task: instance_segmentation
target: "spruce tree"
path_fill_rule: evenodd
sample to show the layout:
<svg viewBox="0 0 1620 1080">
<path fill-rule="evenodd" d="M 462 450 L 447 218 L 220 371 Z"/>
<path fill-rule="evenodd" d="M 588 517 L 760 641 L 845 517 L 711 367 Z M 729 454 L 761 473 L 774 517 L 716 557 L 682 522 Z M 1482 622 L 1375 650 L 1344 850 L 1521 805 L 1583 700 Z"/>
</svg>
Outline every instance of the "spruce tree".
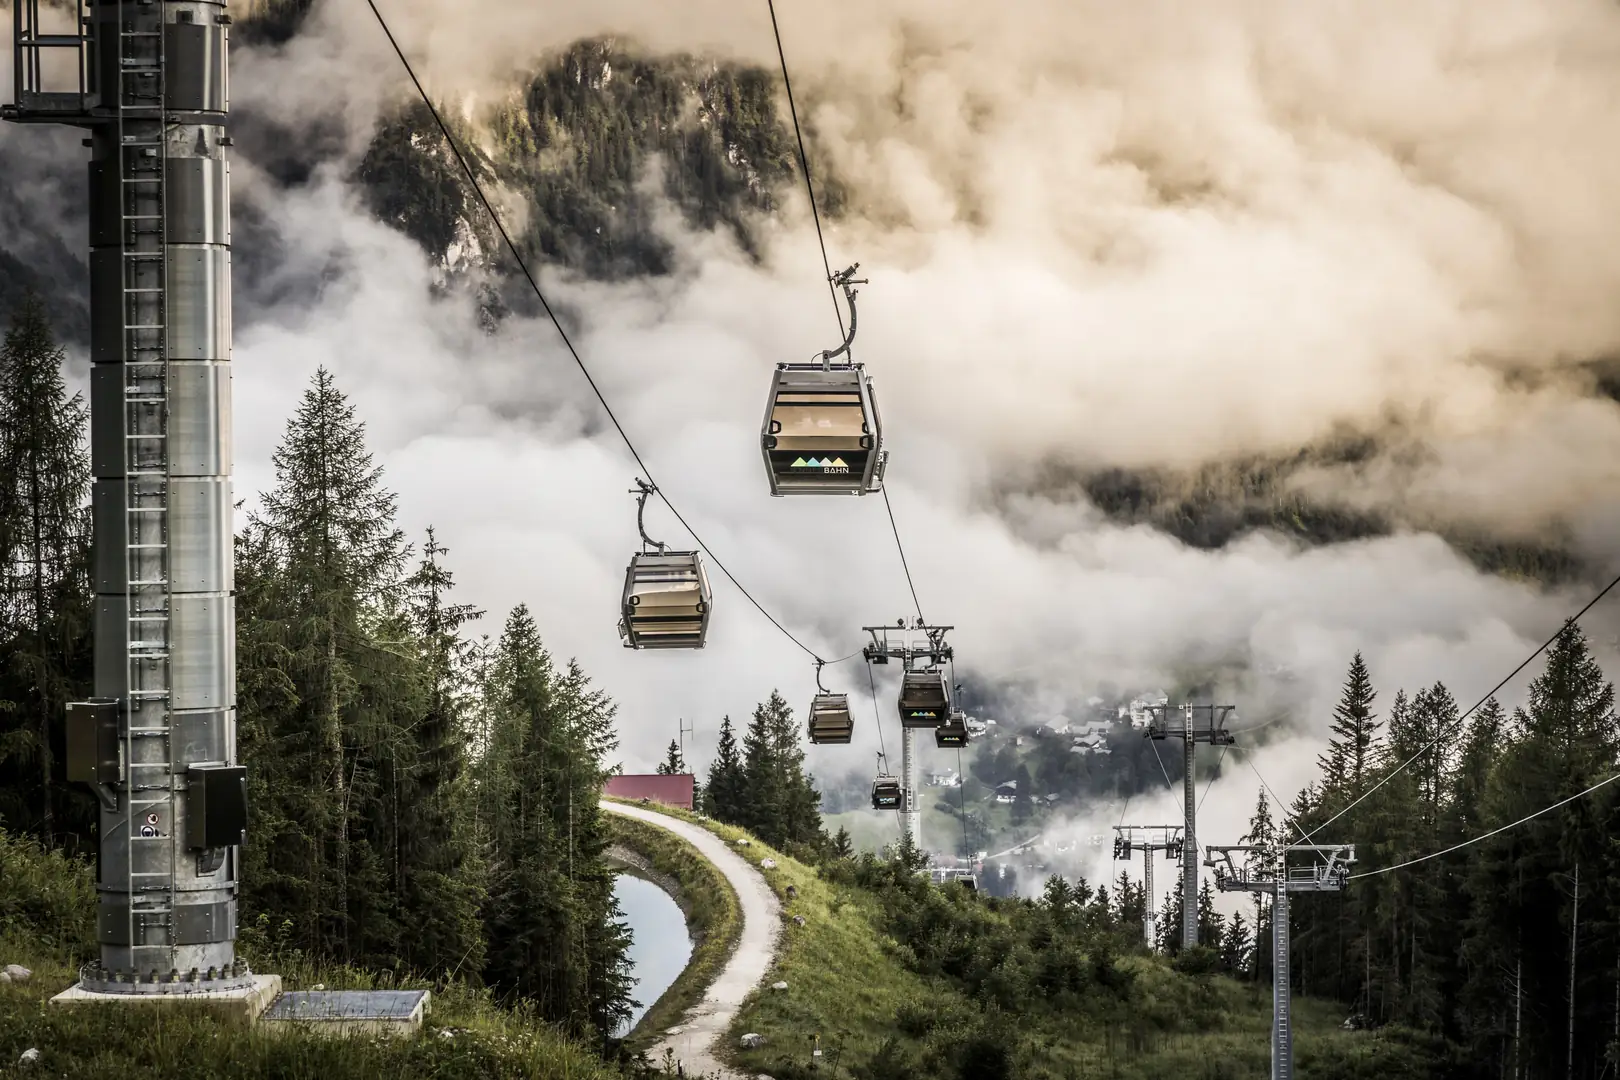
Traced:
<svg viewBox="0 0 1620 1080">
<path fill-rule="evenodd" d="M 804 753 L 790 707 L 776 690 L 756 708 L 744 737 L 742 770 L 744 794 L 739 810 L 740 823 L 770 844 L 781 848 L 791 844 L 815 844 L 821 841 L 819 794 L 803 768 Z"/>
<path fill-rule="evenodd" d="M 834 858 L 847 859 L 852 858 L 854 854 L 853 844 L 848 829 L 841 825 L 831 842 L 831 853 Z"/>
<path fill-rule="evenodd" d="M 656 773 L 662 775 L 686 775 L 689 771 L 683 757 L 677 740 L 672 739 L 667 749 L 665 760 L 657 766 Z"/>
<path fill-rule="evenodd" d="M 716 757 L 711 764 L 704 790 L 706 813 L 715 819 L 730 824 L 743 825 L 743 795 L 745 784 L 742 759 L 739 752 L 732 723 L 728 714 L 722 721 Z"/>
<path fill-rule="evenodd" d="M 532 1001 L 542 1017 L 576 1032 L 608 1036 L 629 1013 L 628 932 L 612 891 L 613 878 L 602 858 L 610 841 L 598 800 L 606 773 L 605 758 L 615 744 L 611 726 L 615 708 L 574 663 L 559 671 L 541 642 L 537 627 L 527 608 L 519 604 L 508 617 L 486 685 L 498 729 L 491 743 L 500 749 L 508 775 L 497 782 L 501 800 L 490 808 L 493 849 L 487 917 L 488 957 L 485 977 L 496 989 Z"/>
<path fill-rule="evenodd" d="M 394 520 L 396 502 L 366 446 L 364 426 L 325 368 L 316 372 L 272 458 L 278 483 L 262 497 L 263 514 L 250 518 L 253 602 L 265 624 L 252 630 L 255 653 L 273 657 L 283 684 L 267 697 L 243 702 L 242 756 L 253 762 L 255 811 L 269 828 L 245 851 L 248 910 L 284 912 L 298 921 L 297 944 L 315 953 L 356 961 L 397 956 L 402 927 L 398 920 L 397 819 L 389 818 L 387 789 L 416 765 L 410 732 L 422 710 L 419 658 L 387 644 L 410 633 L 400 606 L 407 548 Z M 249 711 L 263 703 L 266 715 Z"/>
<path fill-rule="evenodd" d="M 1223 937 L 1220 950 L 1221 966 L 1235 978 L 1244 979 L 1252 978 L 1255 947 L 1253 936 L 1241 911 L 1235 914 Z"/>
<path fill-rule="evenodd" d="M 1199 893 L 1197 913 L 1199 941 L 1202 946 L 1219 952 L 1222 946 L 1226 918 L 1215 910 L 1212 884 L 1207 877 L 1202 881 Z"/>
<path fill-rule="evenodd" d="M 402 957 L 411 969 L 436 976 L 460 969 L 477 973 L 484 964 L 482 929 L 478 913 L 482 898 L 482 869 L 473 850 L 476 838 L 469 824 L 470 793 L 464 778 L 465 749 L 470 733 L 469 645 L 461 636 L 461 628 L 483 614 L 470 605 L 449 603 L 454 577 L 438 558 L 448 553 L 429 527 L 418 571 L 406 582 L 411 626 L 420 650 L 423 710 L 413 729 L 414 763 L 390 787 L 399 799 L 391 811 L 400 841 L 396 855 L 402 921 L 412 929 L 402 937 Z"/>
<path fill-rule="evenodd" d="M 1500 703 L 1493 696 L 1471 716 L 1452 777 L 1451 810 L 1451 834 L 1454 841 L 1471 838 L 1480 832 L 1481 804 L 1493 765 L 1502 748 L 1502 744 L 1508 733 L 1507 717 Z"/>
<path fill-rule="evenodd" d="M 1179 875 L 1160 906 L 1160 914 L 1158 920 L 1158 946 L 1160 952 L 1172 957 L 1180 954 L 1183 940 L 1182 931 L 1184 881 Z"/>
<path fill-rule="evenodd" d="M 1348 802 L 1359 797 L 1365 789 L 1367 777 L 1373 766 L 1377 750 L 1377 734 L 1379 727 L 1371 708 L 1376 696 L 1362 655 L 1358 650 L 1350 663 L 1340 701 L 1335 708 L 1328 750 L 1319 760 L 1325 775 L 1324 784 L 1328 789 L 1345 795 Z"/>
<path fill-rule="evenodd" d="M 0 350 L 0 817 L 37 831 L 49 843 L 59 830 L 59 810 L 71 806 L 67 828 L 85 843 L 95 815 L 83 792 L 68 793 L 52 782 L 54 762 L 61 748 L 65 702 L 89 691 L 92 634 L 89 511 L 90 464 L 86 445 L 87 411 L 80 395 L 69 395 L 63 378 L 64 354 L 53 338 L 46 311 L 36 295 L 28 294 L 17 309 Z"/>
</svg>

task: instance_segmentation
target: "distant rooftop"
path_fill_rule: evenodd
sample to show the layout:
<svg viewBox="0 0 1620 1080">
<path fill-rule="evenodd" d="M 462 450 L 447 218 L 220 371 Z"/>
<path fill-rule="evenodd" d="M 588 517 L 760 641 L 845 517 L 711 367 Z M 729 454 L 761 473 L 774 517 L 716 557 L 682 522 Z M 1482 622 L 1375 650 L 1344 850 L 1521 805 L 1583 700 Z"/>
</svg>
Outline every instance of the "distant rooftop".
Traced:
<svg viewBox="0 0 1620 1080">
<path fill-rule="evenodd" d="M 694 808 L 695 777 L 690 774 L 621 774 L 607 778 L 602 794 L 622 799 L 635 800 L 645 799 L 689 810 Z"/>
</svg>

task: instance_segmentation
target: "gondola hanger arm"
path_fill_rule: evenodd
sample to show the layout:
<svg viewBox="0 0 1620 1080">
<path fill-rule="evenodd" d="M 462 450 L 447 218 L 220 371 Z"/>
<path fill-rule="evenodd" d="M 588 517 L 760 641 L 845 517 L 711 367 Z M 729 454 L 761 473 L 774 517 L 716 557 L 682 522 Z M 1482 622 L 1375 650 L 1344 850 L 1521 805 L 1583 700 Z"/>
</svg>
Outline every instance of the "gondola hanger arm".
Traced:
<svg viewBox="0 0 1620 1080">
<path fill-rule="evenodd" d="M 850 314 L 848 329 L 843 342 L 837 349 L 821 352 L 820 357 L 826 370 L 830 370 L 833 359 L 848 352 L 852 344 L 856 331 L 857 318 L 855 300 L 859 292 L 852 286 L 868 283 L 868 279 L 858 279 L 853 276 L 860 264 L 856 263 L 845 270 L 832 275 L 829 280 L 842 288 Z"/>
<path fill-rule="evenodd" d="M 660 555 L 664 554 L 668 546 L 661 542 L 651 540 L 645 530 L 644 522 L 645 508 L 648 498 L 657 492 L 656 486 L 649 483 L 638 476 L 635 481 L 637 485 L 637 489 L 633 489 L 629 492 L 638 496 L 638 507 L 637 522 L 644 553 L 649 548 L 656 548 Z"/>
</svg>

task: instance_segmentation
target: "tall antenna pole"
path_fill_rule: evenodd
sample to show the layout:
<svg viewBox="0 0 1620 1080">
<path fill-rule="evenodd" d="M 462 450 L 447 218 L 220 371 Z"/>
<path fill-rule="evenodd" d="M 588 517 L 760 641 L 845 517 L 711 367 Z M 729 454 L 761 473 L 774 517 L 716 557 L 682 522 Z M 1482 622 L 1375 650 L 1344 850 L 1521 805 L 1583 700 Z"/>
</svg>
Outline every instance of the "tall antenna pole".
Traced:
<svg viewBox="0 0 1620 1080">
<path fill-rule="evenodd" d="M 220 0 L 106 0 L 63 5 L 14 0 L 15 100 L 0 116 L 13 122 L 63 124 L 88 129 L 90 199 L 91 427 L 95 591 L 94 698 L 67 706 L 67 779 L 90 784 L 98 795 L 98 960 L 83 969 L 78 991 L 127 995 L 249 991 L 255 979 L 235 954 L 238 854 L 246 823 L 245 771 L 236 764 L 235 627 L 230 425 L 231 324 L 227 66 L 229 16 Z M 71 27 L 46 27 L 50 18 L 73 19 Z M 47 49 L 59 63 L 41 63 Z"/>
<path fill-rule="evenodd" d="M 1152 717 L 1145 737 L 1156 740 L 1179 740 L 1183 743 L 1184 765 L 1184 840 L 1182 876 L 1183 909 L 1182 949 L 1187 950 L 1198 945 L 1198 867 L 1196 835 L 1195 745 L 1200 742 L 1216 745 L 1232 745 L 1236 740 L 1224 727 L 1228 714 L 1236 707 L 1229 705 L 1197 705 L 1187 704 L 1177 709 L 1167 705 L 1149 706 Z"/>
<path fill-rule="evenodd" d="M 690 764 L 685 757 L 684 750 L 685 737 L 689 734 L 693 734 L 694 730 L 693 725 L 684 721 L 684 718 L 678 718 L 679 745 L 679 754 L 680 758 L 683 762 L 687 762 L 687 767 L 691 768 Z"/>
</svg>

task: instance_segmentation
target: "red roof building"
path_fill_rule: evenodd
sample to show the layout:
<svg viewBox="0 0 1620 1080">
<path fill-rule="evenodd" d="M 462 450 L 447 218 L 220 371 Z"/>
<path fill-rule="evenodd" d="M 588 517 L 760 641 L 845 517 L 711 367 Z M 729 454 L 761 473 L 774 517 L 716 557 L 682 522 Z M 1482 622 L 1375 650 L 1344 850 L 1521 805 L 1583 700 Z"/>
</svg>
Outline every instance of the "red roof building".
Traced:
<svg viewBox="0 0 1620 1080">
<path fill-rule="evenodd" d="M 694 809 L 695 776 L 688 774 L 621 774 L 608 777 L 603 789 L 603 795 L 630 800 L 649 800 L 688 810 Z"/>
</svg>

